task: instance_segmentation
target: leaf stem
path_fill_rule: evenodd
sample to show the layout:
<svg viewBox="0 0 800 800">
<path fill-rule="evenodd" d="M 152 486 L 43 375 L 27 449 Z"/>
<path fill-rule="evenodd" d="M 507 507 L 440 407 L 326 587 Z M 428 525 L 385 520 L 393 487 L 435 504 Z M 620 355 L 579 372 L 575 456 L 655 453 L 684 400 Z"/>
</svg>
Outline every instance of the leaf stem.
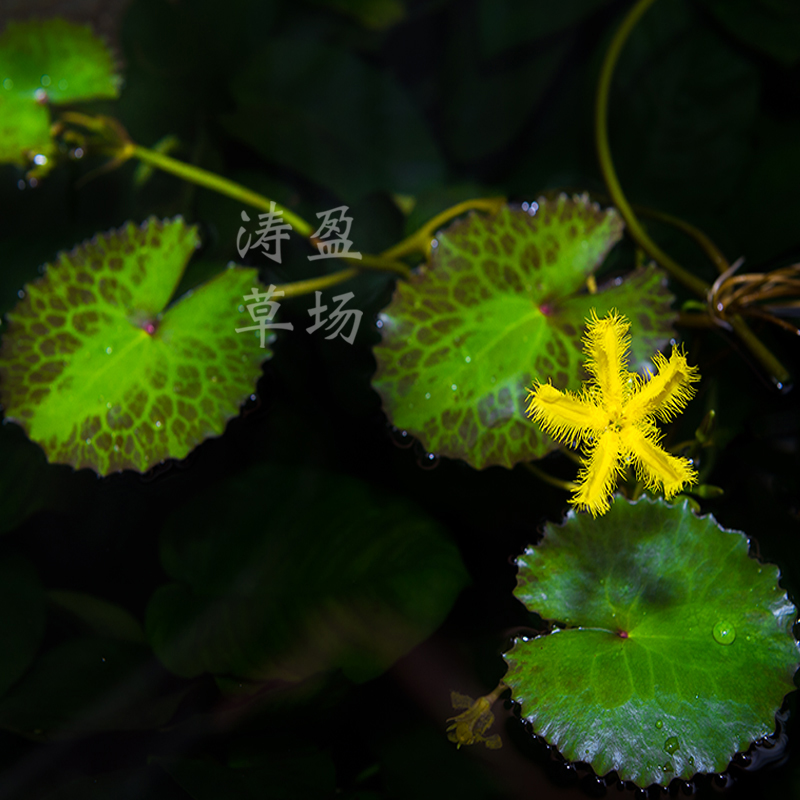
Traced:
<svg viewBox="0 0 800 800">
<path fill-rule="evenodd" d="M 645 231 L 627 200 L 615 171 L 611 154 L 608 136 L 608 99 L 613 72 L 624 44 L 640 18 L 656 0 L 637 0 L 624 19 L 614 35 L 604 58 L 597 87 L 595 110 L 595 140 L 601 170 L 611 199 L 622 215 L 631 236 L 642 249 L 676 279 L 704 299 L 708 299 L 710 287 L 707 283 L 686 270 L 660 249 Z M 730 315 L 727 321 L 767 371 L 776 387 L 781 391 L 790 385 L 791 376 L 766 346 L 754 335 L 740 315 Z"/>
<path fill-rule="evenodd" d="M 479 198 L 461 202 L 445 210 L 437 215 L 411 235 L 381 254 L 384 258 L 399 258 L 414 253 L 419 253 L 427 257 L 431 251 L 431 243 L 437 230 L 453 218 L 469 210 L 483 210 L 495 214 L 506 202 L 505 197 L 495 197 L 493 198 Z"/>
<path fill-rule="evenodd" d="M 571 481 L 563 481 L 552 476 L 542 470 L 534 464 L 530 462 L 525 462 L 523 466 L 540 479 L 546 483 L 569 492 L 574 492 L 577 488 L 577 484 Z"/>
<path fill-rule="evenodd" d="M 216 174 L 132 142 L 129 147 L 130 157 L 134 157 L 145 163 L 188 181 L 212 190 L 263 211 L 269 211 L 273 201 L 262 195 Z M 274 207 L 277 212 L 282 212 L 284 220 L 290 224 L 296 232 L 308 239 L 315 230 L 309 223 L 293 212 L 276 203 Z"/>
<path fill-rule="evenodd" d="M 314 292 L 323 290 L 356 277 L 359 273 L 359 268 L 351 267 L 338 272 L 306 280 L 283 284 L 277 286 L 275 290 L 283 292 L 285 298 L 300 296 Z"/>
<path fill-rule="evenodd" d="M 626 16 L 614 36 L 605 55 L 597 87 L 595 111 L 595 141 L 601 170 L 613 203 L 619 210 L 625 221 L 631 236 L 644 251 L 678 280 L 701 297 L 706 297 L 709 287 L 706 283 L 680 266 L 657 246 L 645 231 L 627 200 L 617 177 L 610 151 L 607 122 L 609 93 L 614 69 L 623 46 L 639 19 L 656 0 L 638 0 Z"/>
</svg>

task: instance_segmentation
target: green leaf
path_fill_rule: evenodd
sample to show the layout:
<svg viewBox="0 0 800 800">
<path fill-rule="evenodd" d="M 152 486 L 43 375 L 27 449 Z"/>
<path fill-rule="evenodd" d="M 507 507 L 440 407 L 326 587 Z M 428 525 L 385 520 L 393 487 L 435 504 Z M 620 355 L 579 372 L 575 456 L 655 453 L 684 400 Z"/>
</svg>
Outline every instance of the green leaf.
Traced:
<svg viewBox="0 0 800 800">
<path fill-rule="evenodd" d="M 154 763 L 143 767 L 134 767 L 107 772 L 88 774 L 73 779 L 71 770 L 65 771 L 64 782 L 56 788 L 41 797 L 45 800 L 143 800 L 186 800 L 186 793 Z"/>
<path fill-rule="evenodd" d="M 81 623 L 85 630 L 100 637 L 143 644 L 145 640 L 142 627 L 133 615 L 122 607 L 103 599 L 81 592 L 58 590 L 50 590 L 47 594 L 49 601 Z"/>
<path fill-rule="evenodd" d="M 268 796 L 272 800 L 294 800 L 299 797 L 308 800 L 331 798 L 336 792 L 336 775 L 334 763 L 328 754 L 312 748 L 278 751 L 274 747 L 258 759 L 245 764 L 232 763 L 225 765 L 208 760 L 159 758 L 154 760 L 186 791 L 193 800 L 217 800 L 228 797 L 243 800 L 259 800 Z"/>
<path fill-rule="evenodd" d="M 41 279 L 26 287 L 25 295 L 8 316 L 9 323 L 0 352 L 0 396 L 8 418 L 21 424 L 30 437 L 42 446 L 50 461 L 92 468 L 102 474 L 129 468 L 142 471 L 167 458 L 181 458 L 207 437 L 221 434 L 228 419 L 235 415 L 260 376 L 260 363 L 271 354 L 249 335 L 236 335 L 235 328 L 253 323 L 242 318 L 242 298 L 258 285 L 256 269 L 229 268 L 164 310 L 198 242 L 196 230 L 179 219 L 162 222 L 152 219 L 137 228 L 133 223 L 83 243 L 68 253 L 62 253 Z"/>
<path fill-rule="evenodd" d="M 671 300 L 662 273 L 656 269 L 640 270 L 592 295 L 582 287 L 621 235 L 622 222 L 614 210 L 602 211 L 584 196 L 570 199 L 563 195 L 556 200 L 539 199 L 535 216 L 517 207 L 506 207 L 495 217 L 473 214 L 437 235 L 438 244 L 428 265 L 406 282 L 399 282 L 390 306 L 381 314 L 383 341 L 374 350 L 378 368 L 372 384 L 382 397 L 384 409 L 394 425 L 415 435 L 430 452 L 464 460 L 477 469 L 492 465 L 514 466 L 517 462 L 541 457 L 555 445 L 525 418 L 525 396 L 533 380 L 551 381 L 560 389 L 579 389 L 583 375 L 582 329 L 592 307 L 601 315 L 614 307 L 632 320 L 632 368 L 637 369 L 671 337 Z"/>
<path fill-rule="evenodd" d="M 45 506 L 53 489 L 54 477 L 41 450 L 26 438 L 19 426 L 2 424 L 0 428 L 0 533 L 9 532 Z"/>
<path fill-rule="evenodd" d="M 56 646 L 39 657 L 25 676 L 0 702 L 0 727 L 34 738 L 48 738 L 111 730 L 144 730 L 162 725 L 169 721 L 189 688 L 185 686 L 161 697 L 153 693 L 156 680 L 163 680 L 163 674 L 154 673 L 151 654 L 148 648 L 133 643 L 96 638 L 76 638 Z"/>
<path fill-rule="evenodd" d="M 59 19 L 9 22 L 0 38 L 0 163 L 14 163 L 24 167 L 38 154 L 48 160 L 56 149 L 51 138 L 49 114 L 46 107 L 48 103 L 63 104 L 99 98 L 114 98 L 118 96 L 120 81 L 109 49 L 89 28 Z"/>
<path fill-rule="evenodd" d="M 559 3 L 533 4 L 516 3 L 509 0 L 479 0 L 478 6 L 479 22 L 478 26 L 482 53 L 486 56 L 494 57 L 506 51 L 537 39 L 552 37 L 570 27 L 584 22 L 597 12 L 601 6 L 608 4 L 609 0 L 563 0 Z"/>
<path fill-rule="evenodd" d="M 606 515 L 596 519 L 570 511 L 563 527 L 546 526 L 543 542 L 520 555 L 516 595 L 532 612 L 567 625 L 566 629 L 516 643 L 505 656 L 510 668 L 504 679 L 536 732 L 558 747 L 568 759 L 590 763 L 599 776 L 616 769 L 620 777 L 644 787 L 652 783 L 667 784 L 674 777 L 688 779 L 698 772 L 723 772 L 735 752 L 747 749 L 751 741 L 774 732 L 775 716 L 785 694 L 793 690 L 793 676 L 798 665 L 798 647 L 791 630 L 798 612 L 778 583 L 779 569 L 748 557 L 748 541 L 743 533 L 721 529 L 710 515 L 699 519 L 688 508 L 644 499 L 635 504 L 618 499 Z"/>
<path fill-rule="evenodd" d="M 177 511 L 165 524 L 161 543 L 162 565 L 175 582 L 162 587 L 153 595 L 146 613 L 146 634 L 160 660 L 173 672 L 186 678 L 209 672 L 256 680 L 298 680 L 339 666 L 354 681 L 375 677 L 430 634 L 441 623 L 467 579 L 457 551 L 434 522 L 408 504 L 350 478 L 263 464 L 219 486 L 216 491 Z"/>
<path fill-rule="evenodd" d="M 443 170 L 435 144 L 420 113 L 410 101 L 404 89 L 389 72 L 379 70 L 345 50 L 333 48 L 310 34 L 267 40 L 255 56 L 230 83 L 237 111 L 222 117 L 221 122 L 230 135 L 249 145 L 271 163 L 278 163 L 333 191 L 351 204 L 369 192 L 377 190 L 413 194 L 442 180 Z M 353 237 L 357 237 L 358 219 L 353 226 Z M 299 97 L 311 98 L 309 102 L 297 103 Z"/>
<path fill-rule="evenodd" d="M 351 16 L 366 28 L 381 31 L 386 30 L 402 21 L 407 16 L 402 0 L 306 0 L 313 5 Z"/>
<path fill-rule="evenodd" d="M 41 643 L 45 625 L 45 595 L 36 572 L 28 562 L 19 558 L 11 558 L 0 561 L 0 641 L 2 645 L 0 660 L 0 695 L 4 694 L 21 677 L 33 658 Z"/>
<path fill-rule="evenodd" d="M 786 66 L 792 66 L 800 57 L 800 6 L 793 0 L 704 0 L 703 4 L 731 34 L 756 50 L 766 53 Z"/>
</svg>

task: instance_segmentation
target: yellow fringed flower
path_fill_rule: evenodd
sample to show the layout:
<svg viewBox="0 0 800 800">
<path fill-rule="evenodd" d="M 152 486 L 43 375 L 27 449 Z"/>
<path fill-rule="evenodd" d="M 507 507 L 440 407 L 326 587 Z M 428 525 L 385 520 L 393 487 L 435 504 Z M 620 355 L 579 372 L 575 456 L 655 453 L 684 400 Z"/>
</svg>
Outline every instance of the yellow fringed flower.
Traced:
<svg viewBox="0 0 800 800">
<path fill-rule="evenodd" d="M 662 489 L 667 500 L 686 484 L 695 482 L 697 476 L 688 459 L 672 456 L 660 446 L 661 434 L 656 426 L 656 420 L 668 421 L 681 412 L 696 391 L 692 385 L 701 379 L 697 367 L 689 366 L 681 349 L 674 346 L 669 359 L 657 352 L 653 359 L 655 371 L 646 379 L 628 371 L 629 323 L 624 316 L 612 312 L 600 319 L 592 309 L 584 340 L 584 350 L 587 356 L 586 368 L 591 377 L 580 393 L 558 390 L 550 384 L 536 384 L 529 390 L 527 415 L 558 442 L 574 446 L 587 445 L 586 458 L 578 475 L 578 485 L 570 503 L 588 511 L 594 516 L 605 513 L 610 506 L 609 500 L 625 463 L 633 463 L 640 479 L 651 489 Z"/>
</svg>

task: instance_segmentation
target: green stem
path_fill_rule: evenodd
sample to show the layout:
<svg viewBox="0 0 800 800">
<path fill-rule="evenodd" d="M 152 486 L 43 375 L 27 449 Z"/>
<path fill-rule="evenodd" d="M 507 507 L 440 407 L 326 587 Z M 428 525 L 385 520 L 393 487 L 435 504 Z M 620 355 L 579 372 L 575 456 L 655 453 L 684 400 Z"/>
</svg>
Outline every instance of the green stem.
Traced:
<svg viewBox="0 0 800 800">
<path fill-rule="evenodd" d="M 436 231 L 453 218 L 469 210 L 483 210 L 492 213 L 496 213 L 506 201 L 502 196 L 498 198 L 480 198 L 461 202 L 449 208 L 437 215 L 410 236 L 385 251 L 381 255 L 386 258 L 397 258 L 414 253 L 420 253 L 425 256 L 429 254 L 432 240 Z"/>
<path fill-rule="evenodd" d="M 648 216 L 672 226 L 681 231 L 694 240 L 706 254 L 717 269 L 720 274 L 724 273 L 731 267 L 728 261 L 713 241 L 702 231 L 689 223 L 681 219 L 657 210 L 636 206 L 639 213 L 644 216 Z"/>
<path fill-rule="evenodd" d="M 234 182 L 203 169 L 133 143 L 126 149 L 128 155 L 162 170 L 188 181 L 220 193 L 245 204 L 263 211 L 269 211 L 273 201 Z M 314 230 L 310 224 L 297 215 L 276 203 L 274 207 L 275 211 L 283 213 L 283 219 L 291 225 L 295 231 L 306 238 L 310 237 Z"/>
<path fill-rule="evenodd" d="M 355 267 L 351 267 L 338 272 L 306 280 L 276 286 L 276 291 L 283 291 L 285 297 L 294 297 L 309 294 L 315 291 L 321 291 L 330 287 L 351 279 L 359 274 L 359 269 Z"/>
<path fill-rule="evenodd" d="M 640 18 L 656 0 L 637 0 L 614 35 L 604 58 L 597 89 L 595 112 L 595 139 L 601 171 L 614 204 L 620 211 L 632 237 L 643 250 L 674 277 L 706 301 L 711 286 L 687 271 L 660 249 L 644 230 L 623 192 L 614 168 L 609 145 L 607 117 L 609 93 L 614 69 L 624 44 Z M 727 321 L 769 373 L 776 387 L 782 390 L 790 383 L 791 377 L 789 373 L 762 342 L 754 335 L 740 315 L 731 315 Z"/>
<path fill-rule="evenodd" d="M 614 204 L 619 210 L 627 226 L 631 236 L 644 251 L 678 280 L 701 297 L 705 298 L 710 286 L 680 266 L 657 246 L 647 234 L 634 213 L 624 194 L 615 171 L 609 147 L 607 117 L 609 92 L 614 69 L 623 46 L 639 19 L 655 0 L 638 0 L 623 21 L 613 38 L 604 58 L 597 89 L 595 112 L 595 131 L 596 145 L 601 171 Z"/>
<path fill-rule="evenodd" d="M 533 463 L 526 462 L 522 465 L 541 480 L 551 485 L 569 492 L 574 492 L 577 488 L 577 484 L 571 481 L 565 481 L 555 478 L 534 465 Z"/>
</svg>

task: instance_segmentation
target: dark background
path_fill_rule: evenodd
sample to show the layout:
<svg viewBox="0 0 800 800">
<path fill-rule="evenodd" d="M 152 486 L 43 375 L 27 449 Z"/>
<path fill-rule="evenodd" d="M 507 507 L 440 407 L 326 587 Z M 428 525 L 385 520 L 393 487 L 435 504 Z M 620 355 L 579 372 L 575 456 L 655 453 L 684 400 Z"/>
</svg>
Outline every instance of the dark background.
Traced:
<svg viewBox="0 0 800 800">
<path fill-rule="evenodd" d="M 566 509 L 566 494 L 538 482 L 521 468 L 476 470 L 444 458 L 430 471 L 418 446 L 400 447 L 371 387 L 377 313 L 390 302 L 394 281 L 390 275 L 366 274 L 347 285 L 365 317 L 354 345 L 302 335 L 280 336 L 252 400 L 221 438 L 204 443 L 186 459 L 141 476 L 129 472 L 99 480 L 90 472 L 49 465 L 15 425 L 0 428 L 0 556 L 27 558 L 47 589 L 70 589 L 110 600 L 142 620 L 151 594 L 167 580 L 157 551 L 165 519 L 192 508 L 259 464 L 353 477 L 425 510 L 457 545 L 471 580 L 437 633 L 375 680 L 355 685 L 337 671 L 294 688 L 270 683 L 237 697 L 207 675 L 188 680 L 170 676 L 147 657 L 122 664 L 146 683 L 134 691 L 126 677 L 99 699 L 116 709 L 105 732 L 42 742 L 35 730 L 95 709 L 94 678 L 78 655 L 28 710 L 25 730 L 0 730 L 0 797 L 150 798 L 265 797 L 421 798 L 578 797 L 605 791 L 587 768 L 569 767 L 527 734 L 509 709 L 496 707 L 503 748 L 492 753 L 479 746 L 458 750 L 444 736 L 451 689 L 476 696 L 492 690 L 505 671 L 501 653 L 531 617 L 513 597 L 515 556 Z M 170 133 L 180 140 L 175 155 L 255 188 L 306 217 L 345 202 L 351 207 L 355 248 L 375 253 L 393 244 L 441 210 L 463 199 L 502 194 L 519 203 L 549 190 L 604 192 L 593 148 L 593 95 L 602 55 L 629 2 L 458 0 L 398 3 L 135 0 L 122 9 L 112 4 L 45 4 L 44 11 L 95 19 L 116 48 L 125 82 L 120 101 L 94 107 L 119 118 L 135 140 L 149 147 Z M 628 199 L 686 219 L 710 235 L 731 261 L 743 255 L 747 272 L 772 269 L 799 261 L 797 181 L 800 174 L 800 10 L 788 0 L 659 1 L 644 17 L 623 51 L 610 96 L 610 136 L 615 162 Z M 703 479 L 725 489 L 725 496 L 703 505 L 724 526 L 742 530 L 757 541 L 761 557 L 780 566 L 790 597 L 797 598 L 800 525 L 797 393 L 778 393 L 741 345 L 721 332 L 680 330 L 705 381 L 673 437 L 687 438 L 710 407 L 718 413 L 714 446 L 702 458 Z M 103 160 L 90 157 L 61 166 L 35 188 L 18 189 L 19 170 L 0 169 L 0 312 L 13 308 L 17 291 L 60 251 L 127 221 L 181 214 L 201 228 L 203 247 L 181 286 L 188 289 L 233 259 L 241 205 L 161 173 L 135 188 L 133 163 L 76 188 L 76 181 Z M 758 771 L 739 763 L 726 778 L 695 781 L 702 796 L 759 797 L 800 794 L 800 761 L 790 718 L 776 747 L 757 753 Z M 254 258 L 265 282 L 281 283 L 319 274 L 302 241 L 291 242 L 279 267 Z M 669 254 L 709 282 L 716 273 L 694 244 L 655 222 L 648 229 Z M 122 733 L 131 697 L 177 697 L 168 721 Z M 757 325 L 756 331 L 795 375 L 800 368 L 796 336 Z M 49 612 L 45 638 L 32 670 L 57 646 L 77 635 L 70 621 Z M 255 513 L 268 518 L 281 498 L 278 484 L 248 485 Z M 608 259 L 608 271 L 633 265 L 633 247 L 623 242 Z M 282 305 L 283 317 L 305 327 L 306 297 Z M 543 463 L 554 474 L 571 477 L 569 463 L 555 456 Z M 33 6 L 5 4 L 4 19 L 25 17 Z M 391 195 L 414 196 L 414 209 L 405 217 Z M 261 759 L 245 778 L 230 766 L 256 757 Z"/>
</svg>

